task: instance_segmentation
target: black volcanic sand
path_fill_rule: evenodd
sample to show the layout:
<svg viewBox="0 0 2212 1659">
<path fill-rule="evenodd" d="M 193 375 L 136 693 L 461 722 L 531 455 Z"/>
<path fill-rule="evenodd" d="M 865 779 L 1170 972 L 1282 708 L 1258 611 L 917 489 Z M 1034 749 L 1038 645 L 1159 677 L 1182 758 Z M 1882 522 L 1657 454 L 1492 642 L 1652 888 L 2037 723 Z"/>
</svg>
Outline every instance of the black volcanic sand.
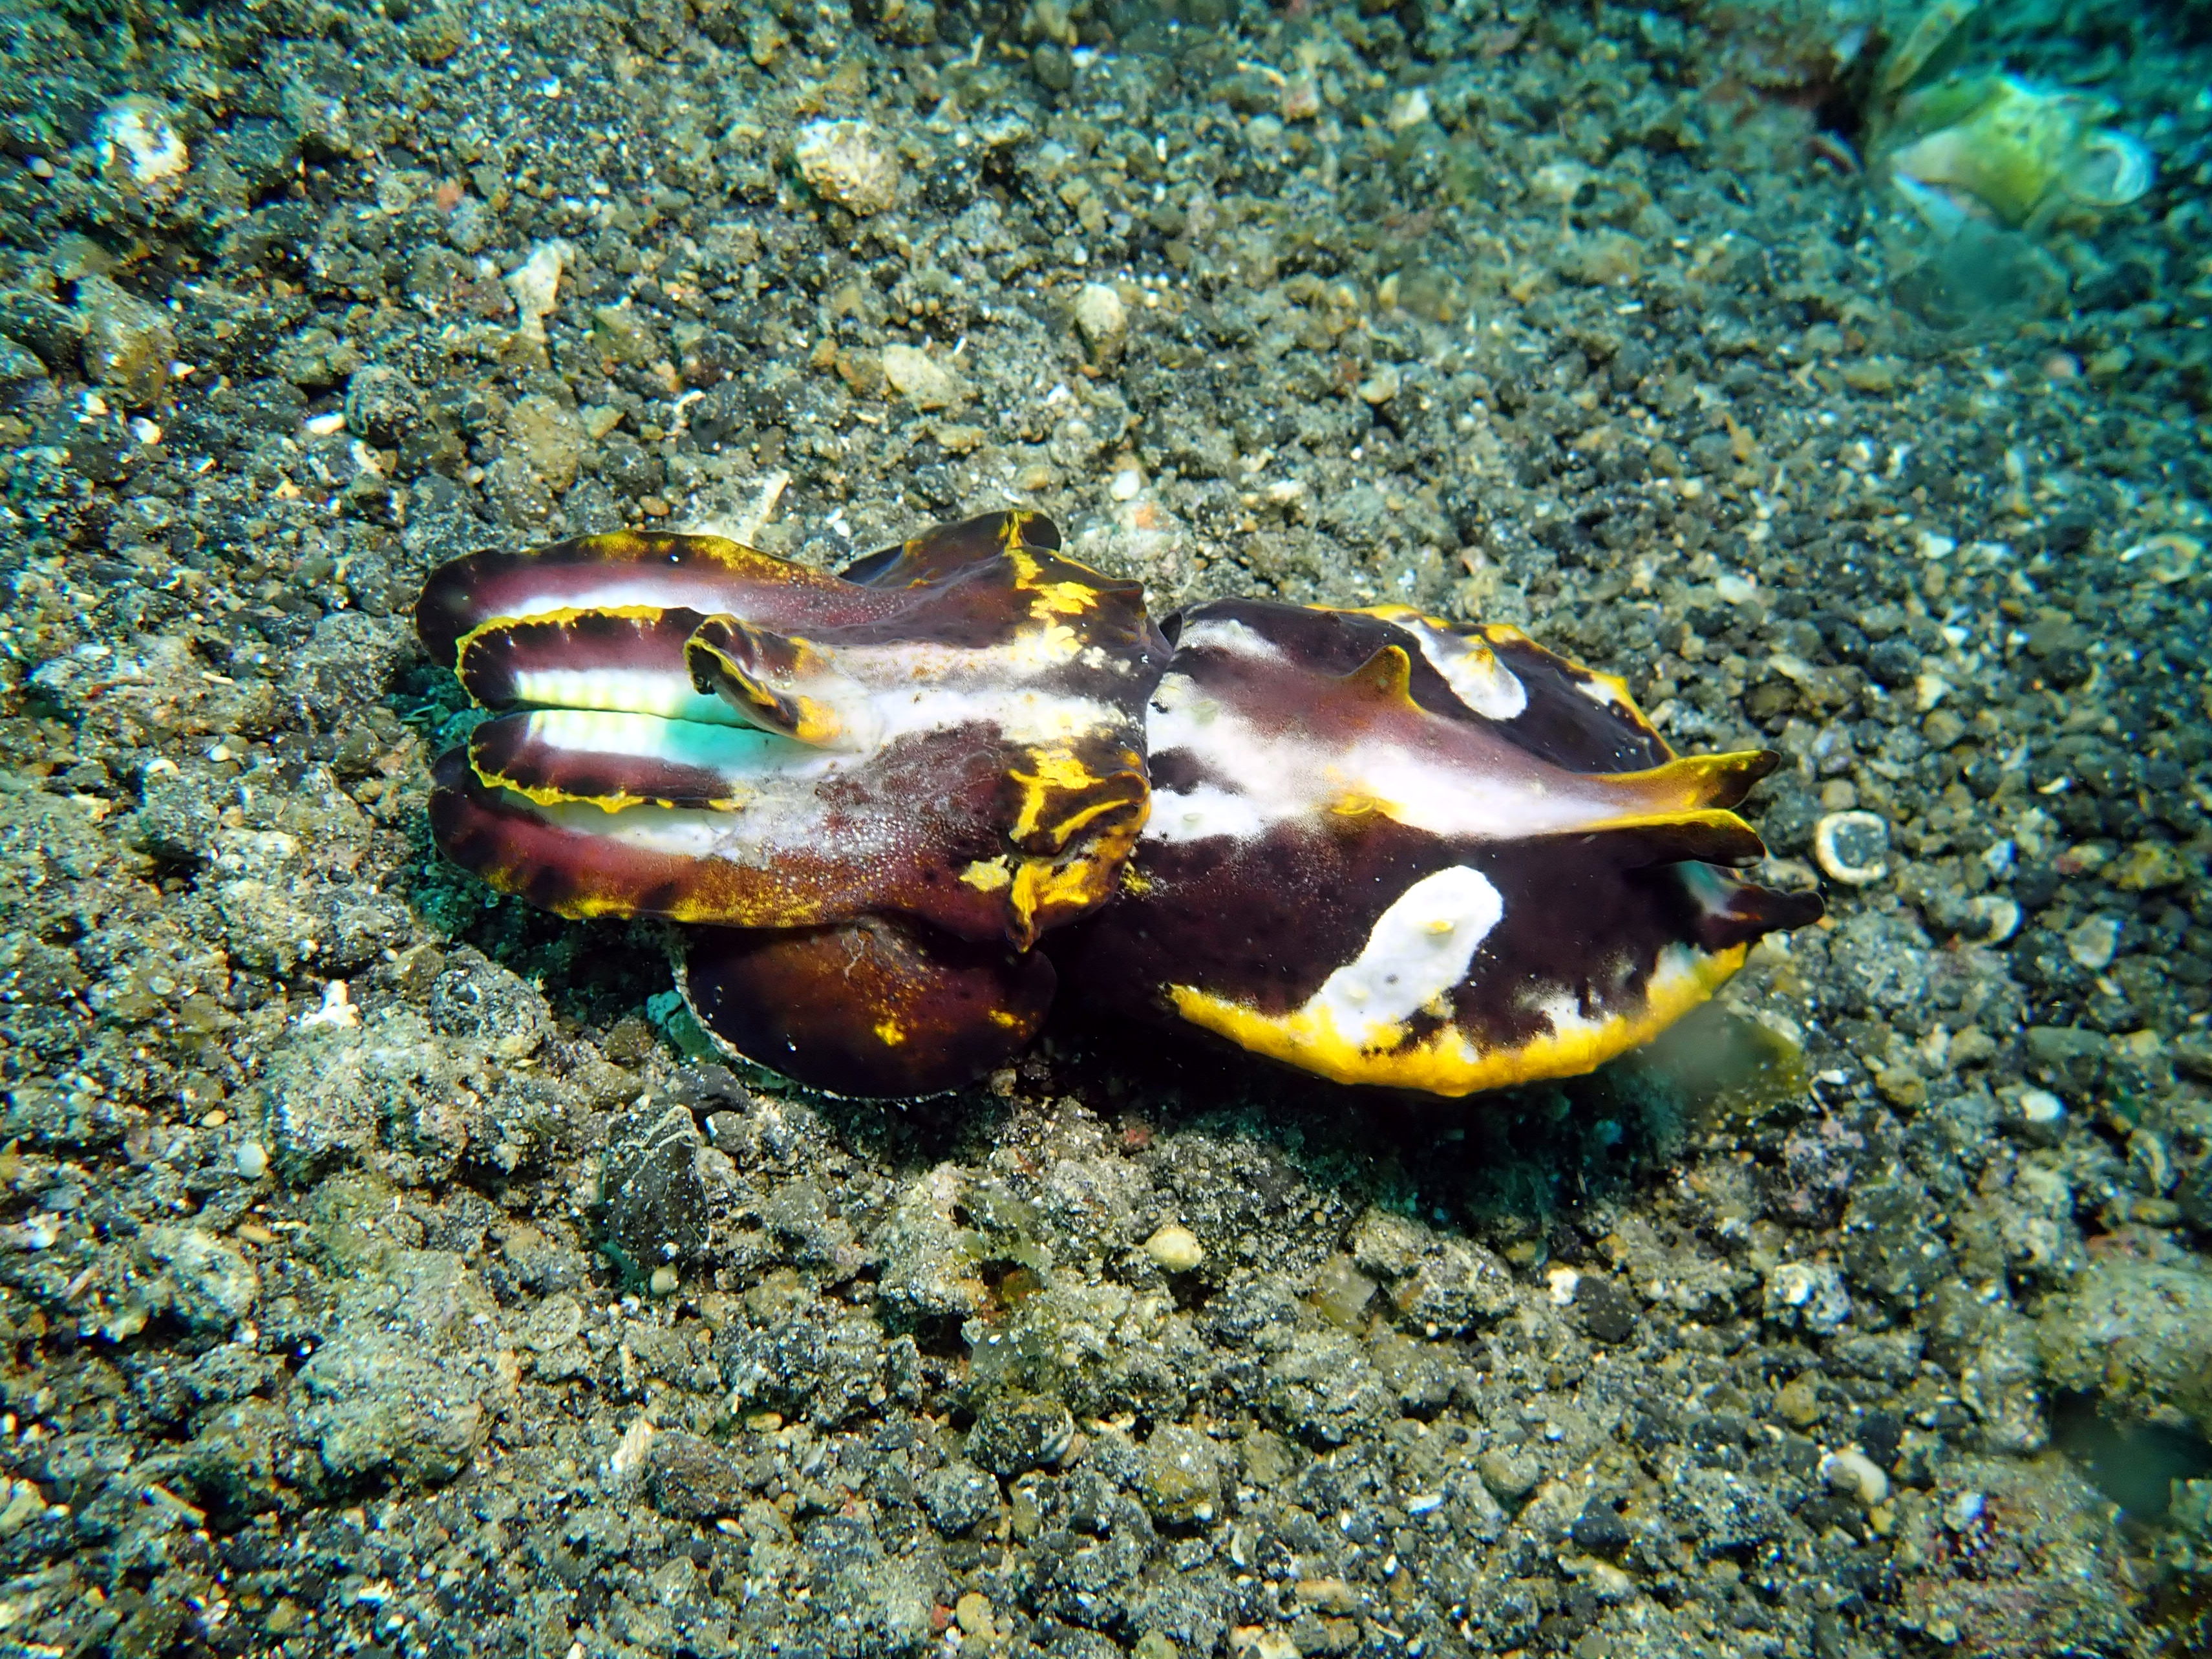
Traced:
<svg viewBox="0 0 2212 1659">
<path fill-rule="evenodd" d="M 2104 221 L 1937 240 L 1852 162 L 1883 19 L 1728 8 L 1136 6 L 741 5 L 85 4 L 0 10 L 0 1644 L 27 1654 L 1062 1656 L 2184 1654 L 2212 1641 L 2212 658 L 2205 9 L 2082 4 L 1969 43 L 1970 60 L 2098 89 L 2159 159 L 2160 186 Z M 1766 946 L 1717 1005 L 1598 1078 L 1459 1103 L 1357 1095 L 1171 1041 L 1069 1019 L 988 1087 L 905 1109 L 811 1100 L 712 1063 L 647 927 L 572 927 L 498 902 L 428 848 L 426 769 L 461 712 L 407 622 L 423 574 L 458 551 L 628 524 L 739 528 L 768 550 L 830 565 L 939 520 L 1018 503 L 1051 514 L 1078 556 L 1148 583 L 1157 605 L 1244 592 L 1503 620 L 1627 680 L 1680 748 L 1775 747 L 1786 763 L 1753 798 L 1778 883 L 1825 888 L 1830 923 Z"/>
</svg>

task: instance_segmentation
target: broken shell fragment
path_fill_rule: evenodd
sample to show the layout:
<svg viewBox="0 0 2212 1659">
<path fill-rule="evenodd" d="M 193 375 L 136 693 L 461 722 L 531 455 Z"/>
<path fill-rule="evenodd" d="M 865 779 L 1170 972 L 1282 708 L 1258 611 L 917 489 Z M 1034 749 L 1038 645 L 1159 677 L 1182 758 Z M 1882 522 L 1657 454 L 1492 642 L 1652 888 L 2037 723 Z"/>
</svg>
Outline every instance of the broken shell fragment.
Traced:
<svg viewBox="0 0 2212 1659">
<path fill-rule="evenodd" d="M 2021 906 L 2014 900 L 2003 895 L 1984 894 L 1970 900 L 1966 907 L 1969 924 L 1961 935 L 1975 944 L 1995 945 L 2005 944 L 2017 933 L 2022 919 Z"/>
<path fill-rule="evenodd" d="M 1902 141 L 1889 148 L 1885 161 L 1895 188 L 1933 228 L 1948 234 L 1968 218 L 1989 219 L 2013 227 L 2039 226 L 2066 210 L 2105 212 L 2136 200 L 2151 187 L 2156 167 L 2146 147 L 2126 134 L 2100 125 L 2117 107 L 2097 96 L 2036 87 L 2010 76 L 1948 80 L 1905 98 L 1899 107 L 1895 130 Z"/>
<path fill-rule="evenodd" d="M 2112 130 L 2100 130 L 2092 134 L 2062 182 L 2067 196 L 2085 207 L 2111 209 L 2124 206 L 2145 195 L 2154 179 L 2155 163 L 2146 146 L 2130 136 Z"/>
<path fill-rule="evenodd" d="M 1863 886 L 1880 880 L 1887 874 L 1890 833 L 1887 821 L 1876 814 L 1863 810 L 1832 812 L 1819 819 L 1814 827 L 1814 852 L 1819 866 L 1831 878 L 1847 885 Z"/>
</svg>

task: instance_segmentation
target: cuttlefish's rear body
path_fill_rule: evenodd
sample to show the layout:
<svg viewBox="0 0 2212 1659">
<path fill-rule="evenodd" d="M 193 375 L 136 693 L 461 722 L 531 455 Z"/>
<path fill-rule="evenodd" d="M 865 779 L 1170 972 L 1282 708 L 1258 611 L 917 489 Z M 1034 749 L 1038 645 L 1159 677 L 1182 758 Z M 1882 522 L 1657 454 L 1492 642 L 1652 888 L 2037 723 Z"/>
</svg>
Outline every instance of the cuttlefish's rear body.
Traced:
<svg viewBox="0 0 2212 1659">
<path fill-rule="evenodd" d="M 714 538 L 619 534 L 458 560 L 434 574 L 417 610 L 422 638 L 494 716 L 438 763 L 431 816 L 441 847 L 495 886 L 566 915 L 658 916 L 680 925 L 684 988 L 703 1025 L 744 1057 L 836 1093 L 902 1097 L 960 1086 L 1018 1054 L 1063 992 L 1097 1007 L 1184 1024 L 1330 1079 L 1455 1094 L 1586 1071 L 1654 1034 L 1729 977 L 1758 936 L 1816 918 L 1818 899 L 1746 884 L 1727 872 L 1763 851 L 1734 807 L 1776 758 L 1760 752 L 1678 760 L 1615 682 L 1551 655 L 1512 629 L 1456 627 L 1400 607 L 1358 611 L 1218 600 L 1155 627 L 1137 590 L 1065 559 L 1048 520 L 1006 513 L 935 530 L 831 577 Z"/>
</svg>

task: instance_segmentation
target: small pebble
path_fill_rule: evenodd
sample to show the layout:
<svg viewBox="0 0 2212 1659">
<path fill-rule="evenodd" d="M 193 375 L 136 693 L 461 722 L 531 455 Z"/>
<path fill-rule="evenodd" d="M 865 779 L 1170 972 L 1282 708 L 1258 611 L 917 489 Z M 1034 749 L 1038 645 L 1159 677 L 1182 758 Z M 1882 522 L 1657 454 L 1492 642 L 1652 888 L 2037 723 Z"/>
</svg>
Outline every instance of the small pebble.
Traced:
<svg viewBox="0 0 2212 1659">
<path fill-rule="evenodd" d="M 2068 955 L 2082 968 L 2093 973 L 2100 972 L 2111 964 L 2116 956 L 2120 930 L 2116 918 L 2099 915 L 2080 923 L 2065 935 Z"/>
<path fill-rule="evenodd" d="M 1205 1249 L 1194 1233 L 1179 1223 L 1170 1222 L 1158 1228 L 1144 1244 L 1145 1251 L 1164 1272 L 1185 1273 L 1196 1269 L 1206 1259 Z"/>
<path fill-rule="evenodd" d="M 680 1286 L 680 1276 L 673 1267 L 665 1265 L 655 1268 L 650 1277 L 648 1286 L 650 1293 L 656 1297 L 665 1297 L 673 1295 Z"/>
<path fill-rule="evenodd" d="M 1079 293 L 1074 307 L 1074 319 L 1096 357 L 1103 361 L 1118 353 L 1127 335 L 1127 313 L 1117 290 L 1107 283 L 1086 283 Z"/>
<path fill-rule="evenodd" d="M 1425 88 L 1416 88 L 1394 96 L 1386 112 L 1385 124 L 1393 132 L 1402 132 L 1431 118 L 1432 106 Z"/>
<path fill-rule="evenodd" d="M 1825 1413 L 1826 1407 L 1818 1396 L 1818 1373 L 1808 1371 L 1801 1374 L 1778 1392 L 1775 1403 L 1777 1413 L 1786 1421 L 1802 1431 L 1817 1423 Z"/>
<path fill-rule="evenodd" d="M 1846 1496 L 1856 1497 L 1866 1508 L 1873 1509 L 1888 1499 L 1891 1484 L 1885 1471 L 1855 1447 L 1826 1455 L 1820 1467 L 1820 1474 L 1831 1489 Z"/>
<path fill-rule="evenodd" d="M 183 191 L 191 165 L 189 148 L 166 105 L 150 98 L 132 95 L 108 106 L 95 120 L 91 137 L 102 173 L 120 190 L 151 204 L 167 204 Z"/>
<path fill-rule="evenodd" d="M 239 1144 L 234 1150 L 234 1164 L 240 1176 L 248 1181 L 258 1181 L 266 1174 L 269 1167 L 269 1156 L 266 1147 L 258 1140 L 246 1140 Z"/>
<path fill-rule="evenodd" d="M 2057 1139 L 2063 1130 L 2066 1115 L 2066 1106 L 2057 1095 L 2040 1089 L 2025 1089 L 2014 1098 L 2011 1115 L 2014 1125 L 2027 1139 L 2043 1144 Z"/>
<path fill-rule="evenodd" d="M 1948 1059 L 1954 1069 L 1964 1069 L 1988 1063 L 1997 1054 L 1997 1044 L 1988 1033 L 1977 1026 L 1967 1026 L 1954 1034 L 1949 1045 Z"/>
<path fill-rule="evenodd" d="M 1358 396 L 1370 405 L 1379 406 L 1390 402 L 1398 396 L 1401 387 L 1401 377 L 1394 366 L 1385 364 L 1378 367 L 1374 374 L 1358 386 Z"/>
<path fill-rule="evenodd" d="M 1831 812 L 1818 820 L 1814 827 L 1814 853 L 1820 868 L 1833 879 L 1851 886 L 1864 886 L 1882 879 L 1888 872 L 1890 833 L 1887 823 L 1876 813 L 1856 810 Z"/>
<path fill-rule="evenodd" d="M 950 407 L 958 401 L 963 389 L 954 373 L 937 362 L 922 349 L 897 343 L 884 348 L 881 356 L 885 380 L 895 392 L 906 398 L 917 410 L 932 410 Z"/>
<path fill-rule="evenodd" d="M 882 211 L 896 204 L 902 168 L 898 155 L 866 121 L 823 119 L 807 123 L 797 131 L 793 156 L 804 179 L 821 197 L 861 217 Z"/>
</svg>

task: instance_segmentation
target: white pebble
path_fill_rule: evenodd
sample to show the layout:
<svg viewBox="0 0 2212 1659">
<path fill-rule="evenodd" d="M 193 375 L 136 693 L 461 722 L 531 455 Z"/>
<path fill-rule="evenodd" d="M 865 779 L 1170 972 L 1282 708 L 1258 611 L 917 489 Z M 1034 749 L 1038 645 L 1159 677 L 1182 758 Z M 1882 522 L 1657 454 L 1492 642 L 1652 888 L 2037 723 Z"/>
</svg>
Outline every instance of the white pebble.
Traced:
<svg viewBox="0 0 2212 1659">
<path fill-rule="evenodd" d="M 902 164 L 897 153 L 872 126 L 865 121 L 819 119 L 801 125 L 794 137 L 793 157 L 803 177 L 819 195 L 860 217 L 882 211 L 896 204 Z"/>
<path fill-rule="evenodd" d="M 91 135 L 102 173 L 120 188 L 149 202 L 161 204 L 173 200 L 182 191 L 190 167 L 189 149 L 164 104 L 149 98 L 132 95 L 108 106 L 95 121 Z"/>
<path fill-rule="evenodd" d="M 1104 358 L 1120 349 L 1127 333 L 1127 313 L 1117 290 L 1109 284 L 1095 283 L 1084 285 L 1079 293 L 1074 306 L 1074 321 L 1096 355 Z"/>
<path fill-rule="evenodd" d="M 521 319 L 520 331 L 526 339 L 544 340 L 544 319 L 555 310 L 562 271 L 574 258 L 575 249 L 563 240 L 535 243 L 528 258 L 505 278 Z"/>
<path fill-rule="evenodd" d="M 2039 1089 L 2023 1089 L 2013 1102 L 2013 1119 L 2017 1130 L 2029 1139 L 2040 1143 L 2053 1141 L 2062 1133 L 2068 1109 L 2060 1097 L 2050 1091 Z"/>
<path fill-rule="evenodd" d="M 1171 1221 L 1157 1230 L 1142 1248 L 1160 1268 L 1170 1273 L 1185 1273 L 1194 1270 L 1204 1261 L 1206 1254 L 1201 1243 L 1187 1227 Z"/>
<path fill-rule="evenodd" d="M 248 1181 L 258 1181 L 267 1173 L 270 1161 L 267 1148 L 258 1140 L 246 1140 L 239 1144 L 234 1150 L 234 1164 L 240 1176 Z"/>
<path fill-rule="evenodd" d="M 1986 1507 L 1985 1496 L 1978 1492 L 1969 1491 L 1958 1493 L 1945 1504 L 1942 1519 L 1946 1527 L 1955 1533 L 1964 1532 L 1983 1516 Z"/>
<path fill-rule="evenodd" d="M 1825 1455 L 1819 1468 L 1825 1483 L 1840 1494 L 1856 1497 L 1866 1508 L 1872 1509 L 1887 1500 L 1890 1490 L 1889 1478 L 1881 1468 L 1855 1447 Z"/>
<path fill-rule="evenodd" d="M 896 343 L 884 348 L 881 359 L 887 380 L 893 391 L 907 398 L 916 409 L 927 411 L 952 407 L 961 401 L 964 391 L 961 380 L 952 370 L 934 360 L 925 349 Z"/>
</svg>

